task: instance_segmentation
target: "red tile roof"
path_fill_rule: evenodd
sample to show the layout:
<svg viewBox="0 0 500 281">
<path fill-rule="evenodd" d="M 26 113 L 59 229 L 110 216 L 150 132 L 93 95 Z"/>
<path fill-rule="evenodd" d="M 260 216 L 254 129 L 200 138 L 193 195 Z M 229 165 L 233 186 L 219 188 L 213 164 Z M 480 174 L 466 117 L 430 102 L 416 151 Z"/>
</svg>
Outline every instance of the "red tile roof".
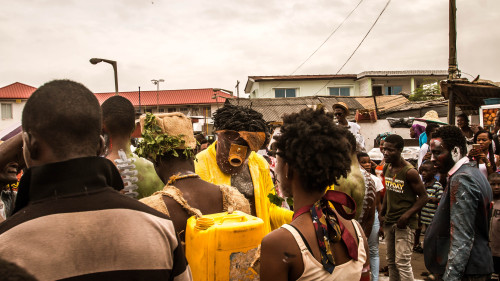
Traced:
<svg viewBox="0 0 500 281">
<path fill-rule="evenodd" d="M 206 89 L 171 90 L 159 90 L 158 95 L 159 105 L 199 104 L 207 104 L 224 103 L 227 98 L 231 98 L 231 95 L 222 91 L 217 91 L 217 101 L 212 98 L 214 95 L 214 91 L 211 87 Z M 0 88 L 0 99 L 28 99 L 37 88 L 17 82 Z M 149 106 L 157 104 L 157 91 L 141 91 L 141 106 Z M 134 91 L 132 92 L 120 92 L 119 95 L 125 97 L 131 101 L 134 106 L 139 106 L 139 98 L 138 91 Z M 114 92 L 110 93 L 95 93 L 95 95 L 101 104 L 107 99 L 115 94 Z"/>
<path fill-rule="evenodd" d="M 231 95 L 221 91 L 217 91 L 217 101 L 211 98 L 214 96 L 214 92 L 212 88 L 205 89 L 172 90 L 159 90 L 158 95 L 159 105 L 197 104 L 205 104 L 224 103 L 227 98 L 231 98 Z M 157 105 L 157 91 L 141 91 L 141 106 L 148 106 Z M 133 92 L 121 92 L 118 94 L 130 100 L 134 106 L 139 106 L 139 95 L 137 90 Z M 107 99 L 115 94 L 114 92 L 110 93 L 95 93 L 96 96 L 101 104 Z"/>
<path fill-rule="evenodd" d="M 37 88 L 21 83 L 17 82 L 14 83 L 0 88 L 0 99 L 28 99 L 31 95 Z"/>
</svg>

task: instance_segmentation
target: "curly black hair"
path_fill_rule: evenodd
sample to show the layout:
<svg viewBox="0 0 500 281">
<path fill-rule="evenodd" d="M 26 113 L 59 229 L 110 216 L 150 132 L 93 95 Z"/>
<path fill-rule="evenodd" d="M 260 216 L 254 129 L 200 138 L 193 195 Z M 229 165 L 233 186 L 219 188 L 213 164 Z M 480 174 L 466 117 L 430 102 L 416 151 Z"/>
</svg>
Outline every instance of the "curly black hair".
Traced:
<svg viewBox="0 0 500 281">
<path fill-rule="evenodd" d="M 225 106 L 217 110 L 213 115 L 214 125 L 215 130 L 230 130 L 237 131 L 260 132 L 265 132 L 266 136 L 265 142 L 263 146 L 265 146 L 269 143 L 269 139 L 270 133 L 266 122 L 264 119 L 262 114 L 258 112 L 251 108 L 227 104 Z"/>
<path fill-rule="evenodd" d="M 453 125 L 447 125 L 437 129 L 436 132 L 433 133 L 432 138 L 441 138 L 443 141 L 445 147 L 450 151 L 456 146 L 456 147 L 460 148 L 462 156 L 467 154 L 466 141 L 464 136 L 459 128 Z"/>
<path fill-rule="evenodd" d="M 337 184 L 337 179 L 341 177 L 347 177 L 351 164 L 351 148 L 346 137 L 346 129 L 340 126 L 334 124 L 332 115 L 325 112 L 323 108 L 314 109 L 308 108 L 302 110 L 298 113 L 283 116 L 283 125 L 281 128 L 281 135 L 276 137 L 277 154 L 281 157 L 298 173 L 304 185 L 308 190 L 322 192 L 329 186 L 333 184 Z"/>
</svg>

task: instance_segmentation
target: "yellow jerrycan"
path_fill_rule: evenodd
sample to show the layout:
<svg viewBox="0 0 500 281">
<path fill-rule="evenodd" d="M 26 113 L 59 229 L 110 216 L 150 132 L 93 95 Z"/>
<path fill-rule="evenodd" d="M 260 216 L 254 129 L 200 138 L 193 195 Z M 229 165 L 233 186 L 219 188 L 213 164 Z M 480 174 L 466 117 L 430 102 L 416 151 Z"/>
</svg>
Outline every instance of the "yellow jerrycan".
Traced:
<svg viewBox="0 0 500 281">
<path fill-rule="evenodd" d="M 239 211 L 228 214 L 228 212 L 205 215 L 197 219 L 195 215 L 187 220 L 185 240 L 186 256 L 193 275 L 193 280 L 198 281 L 250 280 L 259 280 L 259 269 L 254 267 L 254 263 L 260 255 L 259 246 L 264 236 L 264 223 L 262 219 L 247 214 Z"/>
</svg>

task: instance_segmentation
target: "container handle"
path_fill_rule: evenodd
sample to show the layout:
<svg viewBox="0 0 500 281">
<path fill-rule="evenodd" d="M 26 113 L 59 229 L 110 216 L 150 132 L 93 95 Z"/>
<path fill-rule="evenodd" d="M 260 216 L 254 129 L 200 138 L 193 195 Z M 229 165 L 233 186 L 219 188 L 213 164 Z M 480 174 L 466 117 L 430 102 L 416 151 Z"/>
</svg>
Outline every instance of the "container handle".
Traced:
<svg viewBox="0 0 500 281">
<path fill-rule="evenodd" d="M 229 215 L 231 216 L 226 216 L 222 218 L 219 224 L 223 224 L 225 222 L 223 221 L 229 220 L 233 220 L 235 219 L 240 221 L 241 222 L 242 222 L 247 220 L 246 216 L 242 215 Z"/>
</svg>

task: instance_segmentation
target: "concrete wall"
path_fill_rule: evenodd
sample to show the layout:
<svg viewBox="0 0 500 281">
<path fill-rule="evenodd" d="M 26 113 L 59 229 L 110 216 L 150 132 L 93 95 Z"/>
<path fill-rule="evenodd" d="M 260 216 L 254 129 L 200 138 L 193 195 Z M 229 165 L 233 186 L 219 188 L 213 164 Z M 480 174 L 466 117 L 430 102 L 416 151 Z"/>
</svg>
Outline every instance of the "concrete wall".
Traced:
<svg viewBox="0 0 500 281">
<path fill-rule="evenodd" d="M 359 91 L 359 96 L 371 96 L 372 94 L 372 82 L 371 78 L 363 78 L 359 80 L 358 79 Z"/>
<path fill-rule="evenodd" d="M 275 98 L 274 88 L 294 88 L 298 89 L 296 92 L 296 97 L 313 96 L 315 95 L 320 96 L 330 95 L 328 88 L 333 87 L 351 87 L 350 94 L 351 96 L 358 95 L 359 88 L 356 82 L 352 79 L 337 79 L 333 80 L 313 80 L 291 81 L 285 81 L 255 82 L 250 92 L 250 98 Z"/>
<path fill-rule="evenodd" d="M 386 119 L 382 119 L 372 123 L 358 123 L 361 127 L 360 131 L 365 140 L 365 147 L 368 152 L 373 148 L 374 141 L 378 134 L 386 132 L 390 132 L 394 134 L 397 134 L 403 137 L 403 139 L 411 139 L 409 134 L 410 128 L 394 128 L 390 127 L 389 123 Z M 426 123 L 418 121 L 414 121 L 414 124 L 418 124 L 426 126 Z M 440 117 L 440 121 L 447 122 L 447 117 Z"/>
<path fill-rule="evenodd" d="M 14 100 L 9 100 L 7 101 L 0 101 L 0 103 L 5 103 L 12 104 L 12 119 L 0 119 L 0 131 L 14 124 L 21 122 L 23 109 L 26 103 L 26 100 L 17 100 L 21 102 L 17 102 Z"/>
<path fill-rule="evenodd" d="M 404 93 L 412 93 L 412 79 L 413 79 L 415 87 L 427 80 L 431 79 L 421 78 L 415 79 L 410 76 L 400 77 L 365 77 L 358 80 L 350 79 L 318 80 L 273 81 L 261 81 L 253 83 L 252 88 L 250 91 L 250 98 L 274 98 L 275 96 L 273 88 L 297 88 L 296 97 L 313 96 L 322 96 L 329 95 L 328 87 L 351 87 L 350 96 L 372 96 L 372 85 L 378 85 L 382 86 L 382 93 L 385 94 L 385 87 L 390 86 L 401 86 Z"/>
</svg>

